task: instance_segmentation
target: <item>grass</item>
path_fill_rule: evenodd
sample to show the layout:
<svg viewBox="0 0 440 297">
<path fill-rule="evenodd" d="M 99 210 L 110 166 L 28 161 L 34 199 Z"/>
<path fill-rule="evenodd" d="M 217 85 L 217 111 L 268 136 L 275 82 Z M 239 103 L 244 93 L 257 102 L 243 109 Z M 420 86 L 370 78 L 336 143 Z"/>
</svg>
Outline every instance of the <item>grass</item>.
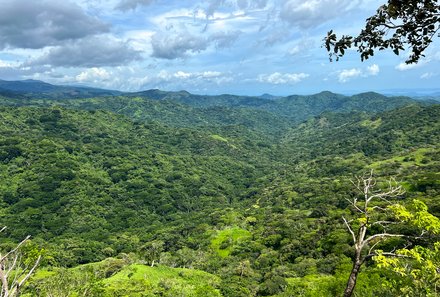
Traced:
<svg viewBox="0 0 440 297">
<path fill-rule="evenodd" d="M 371 120 L 365 120 L 361 122 L 361 126 L 373 129 L 377 129 L 382 124 L 382 120 L 381 118 L 377 118 L 379 119 L 373 121 Z"/>
<path fill-rule="evenodd" d="M 433 148 L 420 148 L 409 153 L 401 156 L 396 156 L 392 158 L 387 159 L 378 161 L 369 165 L 373 169 L 377 169 L 383 166 L 388 165 L 394 163 L 400 163 L 400 167 L 407 168 L 413 166 L 425 166 L 429 164 L 427 154 L 432 153 L 437 150 Z"/>
<path fill-rule="evenodd" d="M 46 296 L 50 292 L 55 296 L 78 297 L 76 296 L 107 297 L 123 296 L 134 297 L 143 296 L 148 297 L 152 296 L 175 297 L 222 297 L 218 288 L 220 285 L 220 278 L 214 275 L 200 270 L 179 268 L 173 268 L 164 266 L 152 267 L 141 264 L 124 264 L 111 275 L 106 274 L 109 268 L 121 263 L 122 260 L 110 258 L 100 262 L 81 265 L 74 268 L 64 269 L 55 269 L 51 271 L 43 269 L 37 271 L 31 280 L 31 287 L 38 289 L 35 291 L 26 292 L 23 296 L 29 297 L 34 296 L 36 291 Z"/>
<path fill-rule="evenodd" d="M 142 294 L 138 296 L 189 296 L 221 296 L 220 291 L 215 287 L 219 287 L 220 279 L 212 274 L 198 270 L 179 268 L 173 268 L 162 266 L 154 267 L 138 264 L 133 264 L 125 267 L 118 273 L 104 280 L 105 291 L 109 296 L 113 296 L 119 292 L 125 292 L 123 296 L 136 296 Z"/>
<path fill-rule="evenodd" d="M 218 232 L 211 242 L 211 247 L 217 252 L 219 256 L 223 257 L 227 257 L 232 252 L 233 246 L 237 244 L 241 241 L 248 239 L 252 236 L 251 232 L 237 227 L 225 229 Z"/>
</svg>

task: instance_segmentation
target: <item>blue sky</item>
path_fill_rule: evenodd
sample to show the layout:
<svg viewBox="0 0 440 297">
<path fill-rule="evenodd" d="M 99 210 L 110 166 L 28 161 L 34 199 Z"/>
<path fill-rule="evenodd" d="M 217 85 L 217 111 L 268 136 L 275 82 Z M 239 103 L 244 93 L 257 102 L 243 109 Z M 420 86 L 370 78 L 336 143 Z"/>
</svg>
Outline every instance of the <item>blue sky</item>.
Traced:
<svg viewBox="0 0 440 297">
<path fill-rule="evenodd" d="M 164 90 L 184 90 L 200 94 L 218 94 L 227 93 L 247 95 L 270 93 L 276 95 L 309 94 L 327 90 L 340 93 L 353 93 L 367 91 L 426 89 L 438 88 L 440 69 L 440 43 L 435 41 L 418 64 L 409 66 L 404 64 L 405 54 L 397 56 L 389 52 L 382 52 L 362 63 L 353 50 L 338 62 L 330 63 L 326 52 L 321 46 L 323 38 L 331 28 L 341 34 L 357 34 L 365 21 L 385 1 L 367 0 L 198 0 L 65 0 L 0 0 L 0 80 L 37 79 L 56 84 L 73 84 L 128 91 L 135 91 L 156 88 Z"/>
</svg>

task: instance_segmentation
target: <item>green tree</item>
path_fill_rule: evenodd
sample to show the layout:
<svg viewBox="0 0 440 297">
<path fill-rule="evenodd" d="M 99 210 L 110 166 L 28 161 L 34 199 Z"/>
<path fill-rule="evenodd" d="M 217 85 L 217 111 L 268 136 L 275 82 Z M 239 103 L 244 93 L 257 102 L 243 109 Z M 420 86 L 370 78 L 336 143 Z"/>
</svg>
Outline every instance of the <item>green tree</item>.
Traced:
<svg viewBox="0 0 440 297">
<path fill-rule="evenodd" d="M 440 220 L 428 212 L 425 204 L 418 200 L 414 200 L 408 208 L 398 203 L 392 203 L 389 199 L 400 196 L 404 193 L 403 189 L 392 179 L 388 181 L 388 187 L 385 191 L 379 187 L 377 181 L 373 176 L 373 170 L 369 173 L 357 178 L 352 182 L 361 195 L 361 200 L 357 194 L 354 198 L 348 200 L 355 215 L 353 219 L 349 220 L 343 217 L 344 223 L 352 237 L 354 246 L 354 251 L 353 264 L 344 293 L 344 297 L 348 297 L 352 296 L 360 269 L 367 259 L 374 257 L 384 266 L 388 263 L 386 257 L 394 258 L 405 257 L 420 258 L 418 250 L 401 249 L 399 253 L 394 251 L 398 248 L 395 243 L 391 243 L 391 251 L 384 251 L 378 248 L 385 241 L 394 238 L 419 239 L 424 238 L 426 232 L 436 233 L 440 233 Z M 410 227 L 414 227 L 418 230 L 423 230 L 421 234 L 415 236 L 411 236 L 398 232 L 393 231 L 393 226 L 401 223 Z"/>
<path fill-rule="evenodd" d="M 358 195 L 348 200 L 355 215 L 354 219 L 348 220 L 343 216 L 344 223 L 352 237 L 354 248 L 353 264 L 344 293 L 344 297 L 350 297 L 354 290 L 359 272 L 361 267 L 367 259 L 375 254 L 375 248 L 379 242 L 392 237 L 401 237 L 404 235 L 398 234 L 394 234 L 386 232 L 386 226 L 392 223 L 391 221 L 383 220 L 379 217 L 383 213 L 385 209 L 377 205 L 373 205 L 378 201 L 388 201 L 387 198 L 395 197 L 403 194 L 402 188 L 390 181 L 388 190 L 384 191 L 380 189 L 376 189 L 377 182 L 373 175 L 372 170 L 370 173 L 359 177 L 352 181 L 357 190 L 362 195 L 360 200 Z M 370 235 L 370 231 L 379 225 L 381 231 Z"/>
<path fill-rule="evenodd" d="M 324 44 L 332 61 L 333 57 L 337 60 L 344 55 L 346 50 L 354 46 L 360 54 L 361 60 L 363 61 L 374 55 L 375 50 L 391 49 L 397 55 L 402 51 L 408 49 L 412 52 L 405 63 L 417 63 L 428 46 L 430 45 L 440 28 L 440 6 L 437 0 L 388 0 L 388 2 L 377 9 L 376 14 L 368 18 L 364 29 L 362 29 L 358 36 L 343 35 L 339 40 L 332 29 L 324 39 Z"/>
<path fill-rule="evenodd" d="M 152 268 L 154 266 L 156 261 L 159 260 L 161 254 L 164 248 L 165 243 L 163 241 L 159 240 L 154 240 L 152 241 L 147 243 L 141 247 L 141 251 L 147 263 L 151 265 Z"/>
</svg>

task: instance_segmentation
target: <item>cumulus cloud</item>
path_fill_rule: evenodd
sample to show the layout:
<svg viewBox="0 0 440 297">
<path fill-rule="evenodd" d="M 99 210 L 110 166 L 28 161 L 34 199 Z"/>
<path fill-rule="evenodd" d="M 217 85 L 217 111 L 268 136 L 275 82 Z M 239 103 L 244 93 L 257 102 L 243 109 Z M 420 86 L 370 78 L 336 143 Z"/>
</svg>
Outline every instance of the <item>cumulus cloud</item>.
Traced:
<svg viewBox="0 0 440 297">
<path fill-rule="evenodd" d="M 153 51 L 152 56 L 154 57 L 166 59 L 174 59 L 184 57 L 186 54 L 199 52 L 206 49 L 208 45 L 207 39 L 202 37 L 196 36 L 189 33 L 184 34 L 172 35 L 168 35 L 165 33 L 156 33 L 152 38 L 152 45 Z"/>
<path fill-rule="evenodd" d="M 168 82 L 184 81 L 190 84 L 197 85 L 201 83 L 211 83 L 220 84 L 232 81 L 232 77 L 222 72 L 214 71 L 191 72 L 179 71 L 172 73 L 165 71 L 160 71 L 155 79 L 151 79 L 150 83 L 151 82 L 159 83 Z"/>
<path fill-rule="evenodd" d="M 81 82 L 92 82 L 94 83 L 103 81 L 108 80 L 111 78 L 111 73 L 106 70 L 102 68 L 93 67 L 82 72 L 78 75 L 76 77 L 76 81 Z"/>
<path fill-rule="evenodd" d="M 37 49 L 49 46 L 57 45 L 68 40 L 73 40 L 82 38 L 88 36 L 109 31 L 109 26 L 97 18 L 88 15 L 77 5 L 67 1 L 47 0 L 39 1 L 17 0 L 2 0 L 0 12 L 0 48 L 22 48 Z"/>
<path fill-rule="evenodd" d="M 347 82 L 352 79 L 359 77 L 363 77 L 376 76 L 378 75 L 380 71 L 380 67 L 376 64 L 372 64 L 374 65 L 369 66 L 364 70 L 363 70 L 359 68 L 346 69 L 339 71 L 337 76 L 339 81 L 339 82 L 343 83 Z"/>
<path fill-rule="evenodd" d="M 115 8 L 119 10 L 125 11 L 129 10 L 133 10 L 137 8 L 139 6 L 146 6 L 151 4 L 155 1 L 153 0 L 123 0 L 119 2 Z"/>
<path fill-rule="evenodd" d="M 218 32 L 206 37 L 192 34 L 186 31 L 182 31 L 174 34 L 158 32 L 151 38 L 151 42 L 153 51 L 152 56 L 157 58 L 173 60 L 172 59 L 182 58 L 190 54 L 198 53 L 207 49 L 212 43 L 218 48 L 223 48 L 231 46 L 236 40 L 240 34 L 240 31 Z"/>
<path fill-rule="evenodd" d="M 380 67 L 376 64 L 374 64 L 372 65 L 367 67 L 367 73 L 372 76 L 374 76 L 378 75 L 380 71 Z"/>
<path fill-rule="evenodd" d="M 205 11 L 207 16 L 209 17 L 213 15 L 214 15 L 214 13 L 222 8 L 227 7 L 234 9 L 246 10 L 251 9 L 261 9 L 267 6 L 267 5 L 269 1 L 267 0 L 209 0 L 211 1 L 206 1 L 208 5 L 206 6 Z"/>
<path fill-rule="evenodd" d="M 350 79 L 358 77 L 362 75 L 362 71 L 361 70 L 357 68 L 352 68 L 354 69 L 345 69 L 341 71 L 338 75 L 338 80 L 342 83 L 344 83 L 350 80 Z"/>
<path fill-rule="evenodd" d="M 350 10 L 355 7 L 360 1 L 344 0 L 310 0 L 306 1 L 302 0 L 290 0 L 285 2 L 280 13 L 281 19 L 295 26 L 306 29 L 320 25 L 331 19 L 341 16 L 341 14 Z"/>
<path fill-rule="evenodd" d="M 94 36 L 75 41 L 69 42 L 61 46 L 55 47 L 51 49 L 44 55 L 27 63 L 31 66 L 38 65 L 50 65 L 56 67 L 93 67 L 114 66 L 125 65 L 133 61 L 141 60 L 141 53 L 131 48 L 127 43 L 111 38 L 104 36 Z"/>
<path fill-rule="evenodd" d="M 295 84 L 300 82 L 304 79 L 310 76 L 308 75 L 310 74 L 302 73 L 284 73 L 274 72 L 276 73 L 268 74 L 263 74 L 259 76 L 257 80 L 260 82 L 264 83 L 268 83 L 277 85 L 282 84 Z"/>
</svg>

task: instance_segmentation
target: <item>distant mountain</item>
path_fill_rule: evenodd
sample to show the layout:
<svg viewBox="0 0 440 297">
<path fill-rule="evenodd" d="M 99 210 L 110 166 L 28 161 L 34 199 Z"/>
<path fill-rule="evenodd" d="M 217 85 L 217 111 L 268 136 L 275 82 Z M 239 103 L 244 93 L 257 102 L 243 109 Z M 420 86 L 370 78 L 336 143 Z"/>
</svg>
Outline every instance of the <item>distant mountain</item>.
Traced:
<svg viewBox="0 0 440 297">
<path fill-rule="evenodd" d="M 206 95 L 198 95 L 192 94 L 186 91 L 168 92 L 155 89 L 127 94 L 127 96 L 134 97 L 139 97 L 157 100 L 167 100 L 195 107 L 203 108 L 214 107 L 252 107 L 264 105 L 270 101 L 270 100 L 258 97 L 244 96 L 239 96 L 226 94 L 210 96 Z"/>
<path fill-rule="evenodd" d="M 282 98 L 282 96 L 276 96 L 266 93 L 263 94 L 258 97 L 260 98 L 270 100 L 274 100 Z"/>
<path fill-rule="evenodd" d="M 405 96 L 414 97 L 435 96 L 440 96 L 440 89 L 438 88 L 417 88 L 415 89 L 389 89 L 381 90 L 380 93 L 387 95 L 398 96 L 402 95 Z"/>
<path fill-rule="evenodd" d="M 0 88 L 5 86 L 9 88 L 0 100 L 0 104 L 18 106 L 38 106 L 47 107 L 54 104 L 68 108 L 87 110 L 106 110 L 125 115 L 138 121 L 151 122 L 158 122 L 170 126 L 191 128 L 198 127 L 213 128 L 217 131 L 226 127 L 243 127 L 264 135 L 277 138 L 282 136 L 290 127 L 326 112 L 338 112 L 347 113 L 355 111 L 371 113 L 382 112 L 410 104 L 421 104 L 420 102 L 407 97 L 389 97 L 376 93 L 371 92 L 358 94 L 350 97 L 326 91 L 317 94 L 306 96 L 295 95 L 273 99 L 267 99 L 259 97 L 237 96 L 228 94 L 213 96 L 192 94 L 186 91 L 170 92 L 155 89 L 132 93 L 118 93 L 111 95 L 113 91 L 73 87 L 57 86 L 38 81 L 2 82 Z M 30 96 L 31 97 L 24 101 L 22 96 Z M 75 92 L 81 98 L 71 95 Z M 65 100 L 67 98 L 75 100 Z"/>
<path fill-rule="evenodd" d="M 22 98 L 26 97 L 31 98 L 64 99 L 77 98 L 86 98 L 101 96 L 113 96 L 122 94 L 122 92 L 95 88 L 71 86 L 53 85 L 42 81 L 34 80 L 10 81 L 0 80 L 0 95 L 16 98 Z"/>
<path fill-rule="evenodd" d="M 373 92 L 363 93 L 351 96 L 346 96 L 326 91 L 317 94 L 305 96 L 295 95 L 270 99 L 266 96 L 255 97 L 230 95 L 228 94 L 213 96 L 195 95 L 185 91 L 175 92 L 166 92 L 158 90 L 149 90 L 143 92 L 131 93 L 127 96 L 134 98 L 139 97 L 145 99 L 150 99 L 162 101 L 172 101 L 180 104 L 198 108 L 226 107 L 229 108 L 248 108 L 266 111 L 276 115 L 288 118 L 292 123 L 298 123 L 326 111 L 343 112 L 357 111 L 378 112 L 388 110 L 409 104 L 418 102 L 411 98 L 402 96 L 396 97 L 389 97 Z"/>
</svg>

